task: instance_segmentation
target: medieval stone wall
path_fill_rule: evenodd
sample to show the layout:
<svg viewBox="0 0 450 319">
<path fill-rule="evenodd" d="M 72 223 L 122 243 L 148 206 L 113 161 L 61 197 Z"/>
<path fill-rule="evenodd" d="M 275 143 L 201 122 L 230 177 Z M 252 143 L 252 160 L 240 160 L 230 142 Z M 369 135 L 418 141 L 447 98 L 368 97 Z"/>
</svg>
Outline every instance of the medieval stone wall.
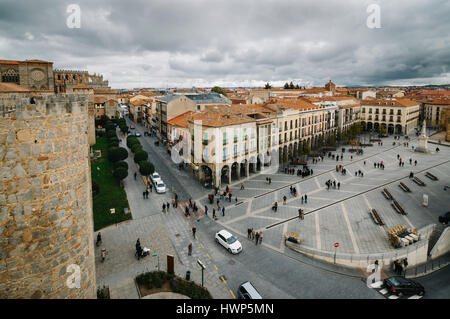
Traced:
<svg viewBox="0 0 450 319">
<path fill-rule="evenodd" d="M 66 95 L 36 97 L 36 104 L 29 104 L 29 99 L 16 99 L 16 109 L 10 117 L 0 117 L 0 298 L 95 298 L 96 292 L 92 212 L 92 203 L 88 135 L 88 102 L 86 96 Z M 68 278 L 76 274 L 67 271 L 67 267 L 72 264 L 80 267 L 80 289 L 67 283 Z M 7 104 L 0 98 L 0 112 Z"/>
</svg>

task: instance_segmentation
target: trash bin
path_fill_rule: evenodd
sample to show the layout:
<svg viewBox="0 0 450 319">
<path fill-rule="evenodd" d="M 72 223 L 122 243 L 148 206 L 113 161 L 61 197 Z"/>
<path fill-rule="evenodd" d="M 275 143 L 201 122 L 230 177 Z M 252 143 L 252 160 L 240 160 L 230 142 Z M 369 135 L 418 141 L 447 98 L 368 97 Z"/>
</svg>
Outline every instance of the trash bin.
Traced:
<svg viewBox="0 0 450 319">
<path fill-rule="evenodd" d="M 189 281 L 190 279 L 191 272 L 189 271 L 190 270 L 186 271 L 186 280 Z"/>
</svg>

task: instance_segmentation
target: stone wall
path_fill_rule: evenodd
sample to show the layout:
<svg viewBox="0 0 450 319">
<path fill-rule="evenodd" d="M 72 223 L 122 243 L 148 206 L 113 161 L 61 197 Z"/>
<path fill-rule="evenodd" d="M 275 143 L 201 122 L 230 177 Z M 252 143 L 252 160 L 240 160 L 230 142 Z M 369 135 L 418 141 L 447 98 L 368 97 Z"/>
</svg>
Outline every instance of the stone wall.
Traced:
<svg viewBox="0 0 450 319">
<path fill-rule="evenodd" d="M 446 227 L 438 240 L 430 252 L 430 256 L 433 260 L 434 259 L 447 253 L 450 251 L 450 227 Z"/>
<path fill-rule="evenodd" d="M 88 136 L 88 105 L 86 97 L 58 95 L 46 97 L 40 96 L 36 98 L 36 104 L 28 104 L 27 99 L 17 100 L 15 113 L 10 118 L 0 118 L 0 298 L 95 298 L 96 292 L 93 233 L 92 206 Z M 67 271 L 67 267 L 72 264 L 79 265 L 81 273 L 80 288 L 69 288 L 66 282 L 71 273 Z M 4 101 L 0 98 L 0 111 L 4 106 Z"/>
</svg>

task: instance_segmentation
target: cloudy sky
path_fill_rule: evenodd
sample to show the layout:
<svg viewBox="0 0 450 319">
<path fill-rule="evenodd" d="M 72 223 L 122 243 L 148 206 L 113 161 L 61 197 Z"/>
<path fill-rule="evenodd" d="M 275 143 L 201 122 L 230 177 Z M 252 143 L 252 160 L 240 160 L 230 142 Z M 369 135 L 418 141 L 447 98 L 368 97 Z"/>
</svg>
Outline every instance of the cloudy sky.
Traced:
<svg viewBox="0 0 450 319">
<path fill-rule="evenodd" d="M 273 85 L 281 85 L 287 81 L 307 85 L 322 85 L 330 80 L 339 85 L 376 85 L 439 84 L 450 83 L 450 0 L 260 0 L 71 0 L 0 0 L 0 59 L 40 59 L 54 62 L 54 68 L 81 69 L 103 74 L 113 88 L 155 87 L 228 86 L 261 86 L 268 81 Z M 80 28 L 69 28 L 66 23 L 71 13 L 67 11 L 69 5 L 76 3 L 81 10 Z M 380 28 L 368 28 L 367 19 L 374 24 L 374 11 L 367 8 L 376 3 L 380 9 Z"/>
</svg>

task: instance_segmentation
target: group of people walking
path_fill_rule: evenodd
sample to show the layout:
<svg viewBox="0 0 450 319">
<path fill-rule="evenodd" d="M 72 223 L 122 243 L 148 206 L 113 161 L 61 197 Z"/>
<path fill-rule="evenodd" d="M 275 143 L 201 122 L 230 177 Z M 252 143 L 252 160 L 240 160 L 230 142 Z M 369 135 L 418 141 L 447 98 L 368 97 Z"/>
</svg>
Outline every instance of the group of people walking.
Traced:
<svg viewBox="0 0 450 319">
<path fill-rule="evenodd" d="M 262 243 L 263 235 L 262 231 L 258 232 L 255 231 L 254 228 L 250 228 L 249 226 L 248 231 L 248 239 L 253 240 L 251 241 L 255 240 L 255 245 L 261 244 Z"/>
<path fill-rule="evenodd" d="M 332 188 L 336 189 L 336 186 L 339 191 L 340 187 L 340 182 L 335 183 L 337 182 L 335 180 L 333 181 L 329 180 L 325 183 L 327 187 L 327 191 L 328 190 L 332 187 Z"/>
</svg>

